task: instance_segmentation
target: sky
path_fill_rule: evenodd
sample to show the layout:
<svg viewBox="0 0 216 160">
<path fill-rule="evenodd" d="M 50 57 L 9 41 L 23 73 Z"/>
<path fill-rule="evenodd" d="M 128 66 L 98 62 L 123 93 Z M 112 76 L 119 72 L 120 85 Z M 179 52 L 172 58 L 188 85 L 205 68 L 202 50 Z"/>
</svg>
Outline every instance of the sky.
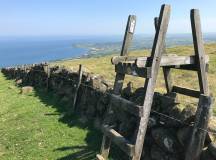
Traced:
<svg viewBox="0 0 216 160">
<path fill-rule="evenodd" d="M 195 8 L 200 10 L 203 33 L 216 33 L 216 0 L 0 0 L 0 36 L 47 36 L 70 35 L 80 36 L 89 35 L 123 35 L 128 15 L 133 14 L 137 16 L 136 34 L 150 34 L 154 33 L 154 28 L 153 21 L 154 17 L 159 15 L 160 8 L 162 4 L 170 4 L 172 8 L 170 23 L 168 33 L 191 33 L 190 22 L 190 9 Z"/>
</svg>

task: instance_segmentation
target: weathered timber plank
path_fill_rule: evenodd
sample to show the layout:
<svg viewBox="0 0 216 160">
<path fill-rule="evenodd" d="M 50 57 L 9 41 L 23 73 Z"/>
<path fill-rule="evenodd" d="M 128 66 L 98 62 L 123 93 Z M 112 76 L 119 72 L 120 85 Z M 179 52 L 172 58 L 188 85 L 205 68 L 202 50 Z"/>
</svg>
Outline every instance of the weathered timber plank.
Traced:
<svg viewBox="0 0 216 160">
<path fill-rule="evenodd" d="M 204 44 L 202 35 L 201 26 L 199 10 L 195 9 L 192 9 L 191 12 L 191 16 L 190 14 L 191 20 L 191 25 L 193 37 L 194 48 L 196 57 L 196 60 L 199 67 L 198 76 L 199 80 L 199 84 L 201 93 L 206 94 L 204 95 L 209 95 L 209 91 L 207 78 L 206 67 L 206 60 L 204 48 Z"/>
<path fill-rule="evenodd" d="M 173 87 L 172 83 L 171 70 L 170 68 L 164 67 L 163 68 L 163 72 L 165 83 L 166 88 L 167 92 L 168 93 L 172 92 L 172 87 Z M 155 30 L 157 30 L 159 19 L 160 18 L 156 17 L 154 19 Z M 163 49 L 163 54 L 166 54 L 166 46 L 164 42 Z M 161 61 L 163 61 L 163 56 L 162 59 Z"/>
<path fill-rule="evenodd" d="M 136 116 L 137 116 L 141 117 L 142 115 L 142 107 L 137 105 L 134 103 L 125 99 L 120 97 L 120 96 L 115 95 L 111 95 L 110 100 L 110 104 L 112 108 L 117 107 L 127 112 Z"/>
<path fill-rule="evenodd" d="M 101 156 L 105 159 L 103 160 L 107 160 L 108 157 L 111 144 L 111 139 L 104 134 L 103 136 L 101 148 Z"/>
<path fill-rule="evenodd" d="M 132 15 L 131 14 L 128 18 L 128 20 L 126 28 L 123 42 L 121 51 L 120 56 L 124 56 L 128 55 L 128 51 L 130 44 L 131 44 L 134 32 L 136 23 L 136 16 Z M 120 73 L 116 73 L 115 81 L 114 83 L 113 94 L 119 95 L 120 94 L 122 89 L 125 76 L 125 74 Z M 106 160 L 108 158 L 111 142 L 111 141 L 105 134 L 103 137 L 101 149 L 101 156 Z M 111 110 L 111 108 L 109 105 L 108 113 L 108 115 Z"/>
<path fill-rule="evenodd" d="M 134 145 L 132 144 L 121 135 L 113 129 L 107 126 L 103 126 L 102 129 L 103 133 L 108 137 L 122 150 L 129 156 L 133 156 L 134 154 Z"/>
<path fill-rule="evenodd" d="M 174 92 L 185 95 L 197 98 L 199 98 L 201 93 L 199 92 L 201 91 L 198 91 L 191 89 L 186 88 L 177 86 L 173 86 L 172 91 L 173 92 Z"/>
<path fill-rule="evenodd" d="M 121 51 L 121 56 L 128 55 L 128 50 L 133 38 L 133 35 L 135 30 L 136 20 L 136 16 L 134 15 L 130 15 L 128 18 L 128 20 L 125 32 L 123 43 Z"/>
<path fill-rule="evenodd" d="M 177 66 L 181 65 L 196 64 L 195 56 L 182 56 L 172 55 L 168 55 L 166 56 L 162 56 L 160 65 L 161 67 L 166 66 Z M 133 64 L 135 63 L 138 68 L 148 67 L 147 63 L 153 59 L 150 57 L 137 57 L 119 56 L 114 56 L 111 61 L 112 63 L 112 64 L 116 65 L 120 63 L 128 63 Z M 209 58 L 206 54 L 205 59 L 205 63 L 207 63 L 209 62 Z"/>
<path fill-rule="evenodd" d="M 167 56 L 162 56 L 160 66 L 174 66 L 183 65 L 194 64 L 196 63 L 195 58 L 195 56 L 180 56 L 171 55 Z M 146 57 L 138 57 L 136 61 L 136 65 L 139 67 L 143 67 L 147 66 L 147 62 Z M 207 64 L 209 60 L 209 58 L 207 55 L 205 59 L 206 61 Z"/>
<path fill-rule="evenodd" d="M 167 92 L 167 93 L 171 93 L 172 91 L 173 86 L 172 81 L 171 72 L 171 68 L 165 67 L 163 67 L 163 72 L 165 83 L 166 88 Z"/>
<path fill-rule="evenodd" d="M 198 69 L 197 70 L 198 66 L 195 64 L 190 64 L 186 65 L 182 65 L 170 66 L 166 66 L 166 68 L 170 68 L 171 70 L 171 68 L 175 69 L 186 70 L 193 71 L 197 71 Z"/>
<path fill-rule="evenodd" d="M 97 154 L 96 157 L 97 160 L 105 160 L 101 155 Z"/>
<path fill-rule="evenodd" d="M 198 107 L 195 118 L 195 123 L 193 129 L 191 138 L 187 149 L 186 152 L 185 160 L 199 160 L 200 158 L 201 153 L 203 149 L 206 136 L 207 132 L 206 131 L 208 127 L 208 124 L 210 116 L 210 112 L 213 102 L 213 98 L 208 96 L 202 95 L 200 95 Z"/>
<path fill-rule="evenodd" d="M 146 134 L 147 126 L 151 110 L 155 86 L 157 77 L 159 70 L 161 58 L 165 41 L 166 34 L 168 26 L 170 15 L 170 11 L 171 9 L 169 5 L 163 5 L 160 13 L 158 27 L 155 36 L 151 54 L 152 60 L 147 65 L 151 66 L 152 67 L 152 71 L 151 78 L 147 78 L 145 82 L 144 88 L 145 88 L 143 107 L 143 116 L 140 120 L 140 123 L 137 135 L 137 137 L 135 145 L 135 154 L 132 159 L 133 160 L 140 160 L 143 148 L 144 140 Z"/>
<path fill-rule="evenodd" d="M 121 64 L 120 62 L 119 64 L 115 65 L 115 71 L 118 73 L 130 75 L 141 77 L 148 78 L 152 77 L 151 76 L 151 68 L 149 67 L 144 68 L 140 68 L 136 67 L 136 65 L 125 63 Z"/>
<path fill-rule="evenodd" d="M 115 65 L 119 63 L 135 63 L 135 62 L 137 58 L 138 57 L 132 56 L 115 56 L 111 58 L 111 62 L 114 66 Z"/>
<path fill-rule="evenodd" d="M 48 92 L 49 86 L 49 82 L 50 74 L 50 70 L 49 63 L 48 65 L 47 63 L 43 65 L 44 72 L 45 72 L 47 76 L 46 77 L 46 89 Z"/>
</svg>

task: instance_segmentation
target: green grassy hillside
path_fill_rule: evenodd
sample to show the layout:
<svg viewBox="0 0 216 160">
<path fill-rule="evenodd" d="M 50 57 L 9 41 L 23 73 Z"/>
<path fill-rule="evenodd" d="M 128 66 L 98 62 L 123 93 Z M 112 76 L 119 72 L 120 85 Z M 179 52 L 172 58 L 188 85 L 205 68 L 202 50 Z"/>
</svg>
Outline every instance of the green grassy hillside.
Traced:
<svg viewBox="0 0 216 160">
<path fill-rule="evenodd" d="M 113 84 L 113 81 L 115 76 L 114 67 L 111 63 L 111 57 L 115 55 L 119 55 L 119 53 L 115 53 L 115 54 L 102 57 L 98 58 L 90 58 L 84 59 L 70 60 L 60 61 L 55 63 L 55 64 L 62 65 L 69 68 L 74 68 L 78 67 L 79 64 L 83 64 L 83 65 L 87 71 L 102 75 L 103 76 Z M 173 70 L 172 75 L 174 84 L 177 85 L 191 88 L 196 89 L 198 89 L 198 81 L 197 76 L 194 72 L 188 71 Z M 216 44 L 206 44 L 205 47 L 206 54 L 209 55 L 210 59 L 210 65 L 208 77 L 210 90 L 213 95 L 216 96 Z M 194 54 L 194 51 L 192 46 L 177 46 L 179 47 L 168 48 L 167 51 L 168 54 L 185 55 L 190 55 Z M 127 76 L 126 78 L 126 82 L 125 84 L 130 81 L 134 83 L 133 84 L 134 88 L 141 87 L 144 83 L 144 79 L 135 77 Z M 159 77 L 157 82 L 157 86 L 156 90 L 160 92 L 165 92 L 165 85 L 164 83 L 162 71 L 160 71 Z M 138 56 L 145 56 L 150 54 L 150 50 L 139 50 L 137 51 L 133 51 L 129 54 L 131 55 Z M 188 98 L 181 96 L 178 98 L 184 100 L 183 103 L 186 102 L 191 102 L 195 101 L 195 99 L 187 97 Z"/>
<path fill-rule="evenodd" d="M 53 160 L 80 159 L 91 160 L 95 158 L 95 154 L 100 148 L 101 135 L 90 126 L 92 125 L 85 125 L 79 122 L 78 117 L 67 115 L 67 109 L 64 104 L 59 103 L 57 98 L 53 97 L 51 93 L 47 94 L 46 92 L 38 90 L 28 95 L 20 94 L 20 89 L 14 85 L 13 80 L 7 80 L 0 72 L 0 146 L 0 160 Z"/>
</svg>

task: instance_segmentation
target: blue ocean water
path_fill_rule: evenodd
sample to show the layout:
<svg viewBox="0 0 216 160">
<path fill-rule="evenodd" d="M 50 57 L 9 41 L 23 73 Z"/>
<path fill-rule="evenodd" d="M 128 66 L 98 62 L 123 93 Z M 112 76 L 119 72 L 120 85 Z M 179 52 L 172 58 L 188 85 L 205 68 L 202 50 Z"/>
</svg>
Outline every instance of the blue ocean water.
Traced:
<svg viewBox="0 0 216 160">
<path fill-rule="evenodd" d="M 12 66 L 24 64 L 41 63 L 41 62 L 72 58 L 78 58 L 91 52 L 91 48 L 98 48 L 103 50 L 98 54 L 105 54 L 107 50 L 109 52 L 115 51 L 116 52 L 120 51 L 123 38 L 123 34 L 118 36 L 72 36 L 48 37 L 0 37 L 0 67 Z M 133 43 L 130 49 L 144 49 L 152 47 L 153 39 L 153 35 L 135 35 L 134 38 Z M 189 34 L 184 35 L 169 35 L 166 40 L 167 47 L 178 45 L 192 45 L 192 36 Z M 216 34 L 205 34 L 204 37 L 205 42 L 216 42 Z"/>
<path fill-rule="evenodd" d="M 10 66 L 14 65 L 25 64 L 37 63 L 47 61 L 60 59 L 78 57 L 86 53 L 88 49 L 82 48 L 77 48 L 73 47 L 74 40 L 68 40 L 48 39 L 42 40 L 37 38 L 35 39 L 17 38 L 19 39 L 11 39 L 5 40 L 1 39 L 0 42 L 0 67 Z"/>
<path fill-rule="evenodd" d="M 75 47 L 75 44 L 79 44 L 100 43 L 118 41 L 120 40 L 119 36 L 113 38 L 108 36 L 102 37 L 104 36 L 71 36 L 40 36 L 36 37 L 0 37 L 0 67 L 12 66 L 24 64 L 29 64 L 55 60 L 80 57 L 88 53 L 89 48 Z"/>
</svg>

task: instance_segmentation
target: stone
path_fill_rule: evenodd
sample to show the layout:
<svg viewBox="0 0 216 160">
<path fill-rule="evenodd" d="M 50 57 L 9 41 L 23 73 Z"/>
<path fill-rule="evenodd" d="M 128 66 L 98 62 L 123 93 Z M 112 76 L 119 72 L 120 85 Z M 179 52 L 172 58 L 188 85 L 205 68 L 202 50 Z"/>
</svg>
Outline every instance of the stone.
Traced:
<svg viewBox="0 0 216 160">
<path fill-rule="evenodd" d="M 176 106 L 174 107 L 171 109 L 170 109 L 168 113 L 164 113 L 165 115 L 169 115 L 168 116 L 178 120 L 171 120 L 171 119 L 165 116 L 161 116 L 159 117 L 160 119 L 160 123 L 164 122 L 163 123 L 163 125 L 168 127 L 179 128 L 183 126 L 182 123 L 178 122 L 180 121 L 176 121 L 179 120 L 180 120 L 181 114 L 181 110 Z"/>
<path fill-rule="evenodd" d="M 138 119 L 137 121 L 136 117 L 130 116 L 128 116 L 128 120 L 126 121 L 120 122 L 119 126 L 119 130 L 120 134 L 127 138 L 128 139 L 132 140 L 134 138 L 133 136 L 135 131 L 138 126 L 137 127 L 138 123 L 137 125 Z"/>
<path fill-rule="evenodd" d="M 132 96 L 133 90 L 133 84 L 134 83 L 130 82 L 126 85 L 128 86 L 124 88 L 121 93 L 122 97 L 126 98 L 124 99 L 128 99 Z"/>
<path fill-rule="evenodd" d="M 163 111 L 165 113 L 169 113 L 171 109 L 172 112 L 172 110 L 176 105 L 177 104 L 176 101 L 176 93 L 161 95 L 162 94 L 158 93 L 156 94 L 155 92 L 155 100 L 156 102 L 159 98 L 160 102 L 160 105 L 159 103 L 161 111 Z"/>
<path fill-rule="evenodd" d="M 85 124 L 89 121 L 88 120 L 86 116 L 81 116 L 78 120 L 80 123 Z"/>
<path fill-rule="evenodd" d="M 209 151 L 216 160 L 216 143 L 213 143 L 213 142 L 209 144 L 208 149 Z"/>
<path fill-rule="evenodd" d="M 98 75 L 95 75 L 91 77 L 89 83 L 89 85 L 93 87 L 94 89 L 99 90 L 102 92 L 105 92 L 107 90 L 108 86 L 105 81 L 103 77 Z"/>
<path fill-rule="evenodd" d="M 27 94 L 32 92 L 33 91 L 33 87 L 31 86 L 24 86 L 26 87 L 22 87 L 21 90 L 21 94 Z"/>
<path fill-rule="evenodd" d="M 196 112 L 196 110 L 195 106 L 191 105 L 186 105 L 186 107 L 182 110 L 180 120 L 184 122 L 190 122 L 194 120 Z"/>
<path fill-rule="evenodd" d="M 18 79 L 17 81 L 16 79 L 16 83 L 15 81 L 16 85 L 18 85 L 22 84 L 22 81 L 23 83 L 22 79 Z"/>
<path fill-rule="evenodd" d="M 193 129 L 192 127 L 186 127 L 182 128 L 179 128 L 177 132 L 177 136 L 178 140 L 183 147 L 186 147 L 189 141 L 190 141 L 190 137 Z"/>
<path fill-rule="evenodd" d="M 160 128 L 156 128 L 152 129 L 152 136 L 156 144 L 165 151 L 169 153 L 178 153 L 182 150 L 181 149 L 180 145 L 175 136 L 173 133 L 173 131 L 162 127 L 158 127 Z"/>
<path fill-rule="evenodd" d="M 65 97 L 61 98 L 61 102 L 64 103 L 68 103 L 71 99 L 67 96 L 63 96 Z"/>
<path fill-rule="evenodd" d="M 153 144 L 151 148 L 151 159 L 154 160 L 168 160 L 166 157 L 167 154 L 158 146 L 154 144 Z"/>
<path fill-rule="evenodd" d="M 212 155 L 208 149 L 209 148 L 207 148 L 203 150 L 200 156 L 200 160 L 215 160 L 215 157 Z"/>
<path fill-rule="evenodd" d="M 87 109 L 86 112 L 86 116 L 89 118 L 93 118 L 96 114 L 96 106 L 92 105 L 87 105 L 89 106 L 85 109 Z"/>
<path fill-rule="evenodd" d="M 100 130 L 101 126 L 102 123 L 100 118 L 98 117 L 94 119 L 94 125 L 93 123 L 94 127 L 95 128 L 99 130 Z"/>
<path fill-rule="evenodd" d="M 208 133 L 210 137 L 211 141 L 216 143 L 216 117 L 214 116 L 213 116 L 209 119 L 208 130 L 211 132 Z"/>
</svg>

